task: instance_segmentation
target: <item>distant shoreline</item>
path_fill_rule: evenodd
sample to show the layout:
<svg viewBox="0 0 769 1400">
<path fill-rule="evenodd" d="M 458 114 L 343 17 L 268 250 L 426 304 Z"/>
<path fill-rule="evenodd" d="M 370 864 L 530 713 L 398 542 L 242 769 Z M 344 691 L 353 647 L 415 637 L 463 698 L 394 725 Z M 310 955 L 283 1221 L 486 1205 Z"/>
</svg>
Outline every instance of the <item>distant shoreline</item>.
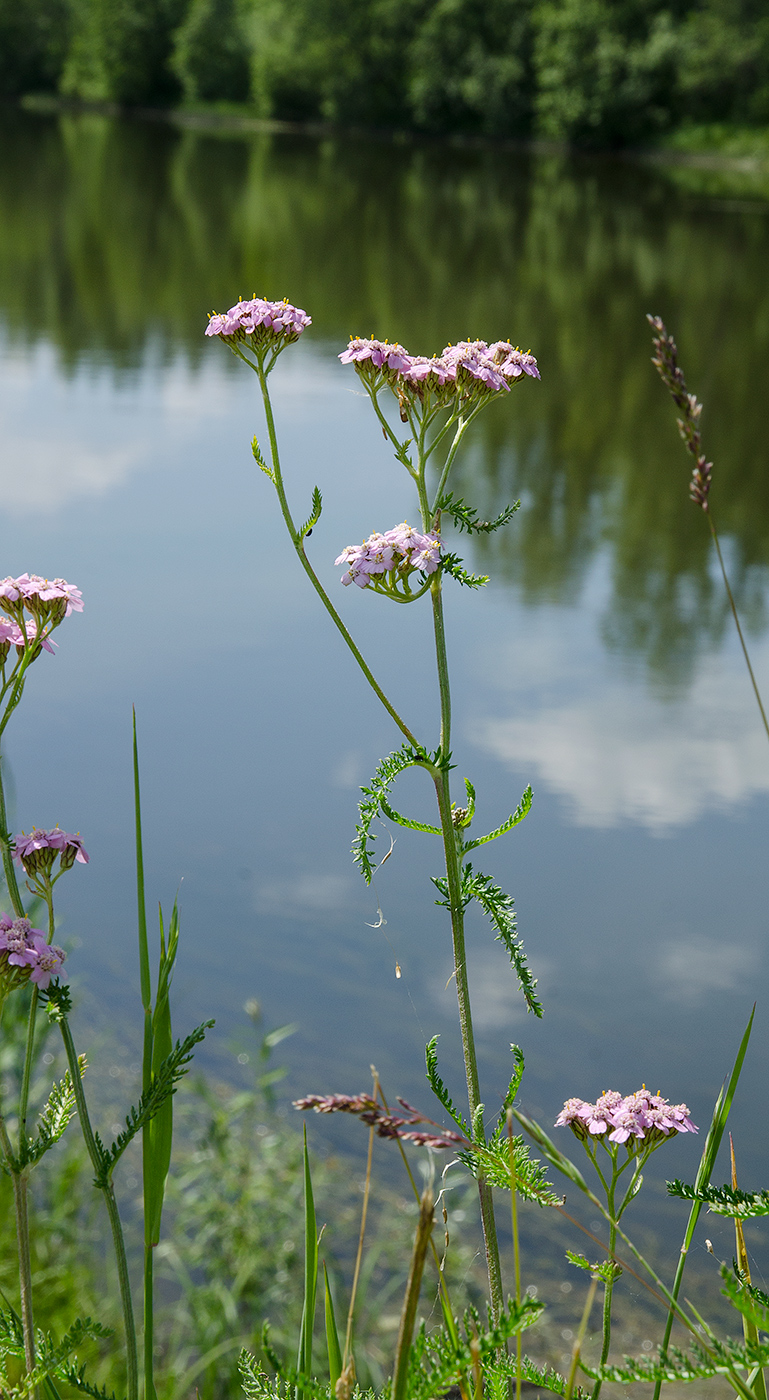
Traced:
<svg viewBox="0 0 769 1400">
<path fill-rule="evenodd" d="M 297 122 L 258 117 L 246 108 L 216 104 L 192 108 L 176 107 L 127 107 L 107 102 L 91 102 L 45 94 L 23 96 L 13 104 L 26 111 L 39 114 L 89 113 L 164 124 L 182 129 L 223 134 L 290 134 L 325 138 L 341 136 L 403 146 L 438 146 L 461 150 L 500 150 L 537 154 L 565 155 L 747 173 L 769 170 L 769 128 L 740 128 L 724 125 L 683 128 L 668 135 L 659 145 L 616 149 L 590 148 L 543 140 L 455 133 L 435 134 L 405 129 L 389 129 L 317 121 Z"/>
</svg>

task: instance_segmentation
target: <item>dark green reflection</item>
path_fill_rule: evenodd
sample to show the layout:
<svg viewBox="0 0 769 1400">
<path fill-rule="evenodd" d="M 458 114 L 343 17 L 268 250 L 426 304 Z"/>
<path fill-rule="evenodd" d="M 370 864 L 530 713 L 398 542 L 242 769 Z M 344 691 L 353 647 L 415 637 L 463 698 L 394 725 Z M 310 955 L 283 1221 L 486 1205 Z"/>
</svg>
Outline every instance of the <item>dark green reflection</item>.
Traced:
<svg viewBox="0 0 769 1400">
<path fill-rule="evenodd" d="M 603 550 L 613 585 L 604 628 L 607 645 L 646 657 L 654 675 L 667 685 L 686 678 L 699 651 L 716 643 L 728 621 L 704 522 L 687 497 L 687 459 L 677 440 L 672 410 L 651 367 L 645 311 L 661 312 L 677 335 L 689 381 L 705 401 L 706 444 L 716 463 L 713 506 L 728 544 L 736 590 L 749 627 L 763 627 L 763 595 L 769 556 L 769 485 L 766 419 L 769 387 L 769 204 L 696 189 L 696 175 L 604 160 L 572 161 L 530 154 L 282 137 L 215 136 L 89 115 L 48 118 L 5 110 L 0 116 L 0 308 L 12 342 L 52 341 L 65 368 L 96 358 L 123 374 L 140 364 L 148 349 L 166 359 L 183 352 L 195 363 L 214 350 L 202 337 L 206 312 L 253 292 L 289 296 L 314 315 L 313 337 L 343 344 L 350 331 L 398 338 L 414 351 L 429 351 L 464 336 L 511 337 L 540 358 L 542 384 L 528 383 L 486 414 L 476 450 L 463 468 L 465 489 L 490 510 L 521 493 L 525 507 L 509 530 L 488 545 L 495 573 L 514 581 L 529 602 L 573 600 L 592 561 Z"/>
</svg>

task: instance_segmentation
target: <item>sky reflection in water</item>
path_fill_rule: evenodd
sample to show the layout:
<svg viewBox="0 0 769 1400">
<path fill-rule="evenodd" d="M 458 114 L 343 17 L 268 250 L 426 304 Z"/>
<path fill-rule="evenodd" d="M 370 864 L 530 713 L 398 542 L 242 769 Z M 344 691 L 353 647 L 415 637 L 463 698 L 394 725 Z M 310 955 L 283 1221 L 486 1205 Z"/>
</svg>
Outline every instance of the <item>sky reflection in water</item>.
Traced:
<svg viewBox="0 0 769 1400">
<path fill-rule="evenodd" d="M 298 1021 L 300 1032 L 281 1047 L 292 1092 L 362 1089 L 373 1059 L 389 1087 L 427 1105 L 423 1042 L 439 1031 L 445 1073 L 460 1094 L 461 1076 L 449 942 L 427 878 L 440 864 L 428 838 L 399 831 L 393 857 L 368 892 L 348 859 L 357 788 L 396 740 L 296 570 L 268 483 L 255 472 L 248 443 L 260 424 L 254 380 L 202 334 L 206 312 L 244 294 L 288 295 L 314 315 L 313 331 L 281 360 L 273 381 L 287 476 L 299 512 L 317 481 L 326 507 L 312 540 L 312 559 L 403 713 L 421 734 L 436 712 L 428 614 L 339 588 L 333 560 L 344 544 L 417 513 L 408 480 L 390 457 L 353 373 L 335 360 L 350 330 L 398 338 L 418 353 L 466 335 L 509 336 L 538 355 L 543 377 L 487 412 L 456 483 L 486 514 L 520 494 L 524 505 L 510 528 L 470 560 L 493 576 L 481 598 L 451 588 L 447 608 L 456 709 L 455 760 L 480 791 L 479 825 L 496 824 L 532 781 L 536 803 L 523 828 L 488 853 L 483 866 L 511 891 L 546 1008 L 542 1024 L 525 1017 L 492 934 L 471 917 L 469 952 L 489 1109 L 504 1091 L 509 1040 L 520 1040 L 528 1059 L 523 1101 L 551 1121 L 565 1097 L 648 1083 L 706 1120 L 756 995 L 760 1019 L 735 1125 L 746 1187 L 764 1185 L 765 1131 L 747 1107 L 764 1084 L 769 757 L 712 562 L 706 527 L 686 498 L 686 460 L 653 368 L 644 311 L 660 311 L 677 334 L 689 380 L 705 401 L 707 445 L 717 464 L 713 492 L 759 677 L 769 692 L 769 643 L 764 628 L 769 529 L 764 420 L 769 384 L 769 218 L 761 201 L 732 207 L 638 167 L 497 154 L 284 140 L 218 140 L 86 117 L 54 120 L 6 115 L 0 194 L 0 400 L 5 570 L 63 574 L 82 587 L 88 610 L 62 628 L 57 659 L 41 658 L 9 737 L 19 826 L 60 824 L 82 831 L 93 861 L 62 890 L 63 936 L 81 940 L 70 961 L 85 988 L 120 1016 L 136 1011 L 129 751 L 130 703 L 138 705 L 152 894 L 170 903 L 181 879 L 184 950 L 177 985 L 177 1026 L 212 1013 L 220 1019 L 212 1049 L 223 1056 L 247 995 L 261 998 L 271 1022 Z M 430 794 L 413 772 L 399 786 L 399 808 L 430 818 Z M 698 1143 L 681 1140 L 656 1175 L 692 1172 Z"/>
</svg>

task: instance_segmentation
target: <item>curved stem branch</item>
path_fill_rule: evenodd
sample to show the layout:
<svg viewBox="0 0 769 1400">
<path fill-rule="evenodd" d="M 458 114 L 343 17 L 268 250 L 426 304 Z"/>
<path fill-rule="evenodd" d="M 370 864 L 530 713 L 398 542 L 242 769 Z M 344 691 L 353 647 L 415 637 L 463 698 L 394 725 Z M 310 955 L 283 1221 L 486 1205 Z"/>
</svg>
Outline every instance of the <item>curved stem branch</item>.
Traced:
<svg viewBox="0 0 769 1400">
<path fill-rule="evenodd" d="M 750 659 L 724 562 L 719 539 L 709 508 L 706 513 L 713 541 L 716 549 L 724 583 L 749 675 L 766 733 L 769 739 L 769 723 Z"/>
<path fill-rule="evenodd" d="M 348 630 L 324 589 L 307 558 L 302 540 L 291 515 L 282 478 L 274 419 L 265 373 L 261 364 L 257 371 L 261 388 L 268 430 L 274 481 L 282 514 L 298 558 L 313 587 L 343 638 L 371 687 L 400 730 L 409 742 L 417 748 L 422 747 L 381 688 Z"/>
</svg>

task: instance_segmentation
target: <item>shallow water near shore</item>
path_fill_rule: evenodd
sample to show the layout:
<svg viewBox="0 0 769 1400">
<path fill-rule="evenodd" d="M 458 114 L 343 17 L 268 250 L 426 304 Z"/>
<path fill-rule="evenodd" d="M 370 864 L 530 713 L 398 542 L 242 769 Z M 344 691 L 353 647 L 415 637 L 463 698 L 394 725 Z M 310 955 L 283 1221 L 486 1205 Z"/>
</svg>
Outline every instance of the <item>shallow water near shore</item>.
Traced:
<svg viewBox="0 0 769 1400">
<path fill-rule="evenodd" d="M 92 115 L 44 116 L 3 111 L 0 147 L 0 381 L 3 571 L 63 575 L 83 588 L 87 609 L 59 631 L 60 652 L 37 663 L 7 741 L 19 828 L 56 823 L 81 832 L 92 859 L 60 885 L 61 928 L 82 993 L 81 1037 L 110 1022 L 126 1050 L 137 1009 L 129 707 L 138 707 L 149 895 L 170 905 L 179 887 L 184 945 L 175 987 L 177 1029 L 215 1014 L 208 1063 L 226 1065 L 247 997 L 258 997 L 270 1022 L 298 1024 L 276 1056 L 289 1067 L 284 1093 L 362 1090 L 375 1063 L 387 1088 L 431 1109 L 423 1072 L 424 1041 L 439 1032 L 442 1072 L 460 1099 L 462 1082 L 449 937 L 429 879 L 441 866 L 432 838 L 398 830 L 392 858 L 368 891 L 348 858 L 358 788 L 397 739 L 299 574 L 268 483 L 254 468 L 249 440 L 263 429 L 253 376 L 203 333 L 207 313 L 253 292 L 289 297 L 313 314 L 312 330 L 282 358 L 272 380 L 286 476 L 299 514 L 317 482 L 326 502 L 311 556 L 377 674 L 425 744 L 438 742 L 429 614 L 340 588 L 332 561 L 344 544 L 417 513 L 409 482 L 390 455 L 353 374 L 336 360 L 350 332 L 388 336 L 421 353 L 466 336 L 508 337 L 538 355 L 543 383 L 525 383 L 482 418 L 454 485 L 486 515 L 520 496 L 522 509 L 487 549 L 455 544 L 491 581 L 483 594 L 447 593 L 458 785 L 466 774 L 479 790 L 478 827 L 496 826 L 532 782 L 535 806 L 523 826 L 488 852 L 482 866 L 512 893 L 546 1017 L 525 1017 L 503 952 L 473 915 L 467 947 L 488 1112 L 502 1099 L 514 1040 L 527 1055 L 522 1104 L 548 1124 L 566 1097 L 648 1085 L 689 1105 L 703 1129 L 756 998 L 755 1036 L 732 1118 L 742 1186 L 766 1186 L 766 1113 L 769 754 L 712 557 L 706 523 L 687 498 L 687 465 L 670 406 L 651 366 L 646 311 L 661 313 L 677 336 L 690 385 L 704 399 L 706 447 L 716 464 L 712 498 L 759 679 L 769 693 L 766 611 L 769 517 L 765 414 L 769 387 L 769 205 L 678 184 L 663 171 L 605 161 L 284 137 L 186 134 Z M 647 1224 L 660 1208 L 674 1255 L 685 1212 L 662 1196 L 663 1177 L 693 1178 L 700 1143 L 681 1138 L 651 1160 L 651 1190 L 632 1209 Z M 428 821 L 431 793 L 413 772 L 400 783 L 397 806 Z M 349 1122 L 332 1139 L 359 1147 Z"/>
</svg>

